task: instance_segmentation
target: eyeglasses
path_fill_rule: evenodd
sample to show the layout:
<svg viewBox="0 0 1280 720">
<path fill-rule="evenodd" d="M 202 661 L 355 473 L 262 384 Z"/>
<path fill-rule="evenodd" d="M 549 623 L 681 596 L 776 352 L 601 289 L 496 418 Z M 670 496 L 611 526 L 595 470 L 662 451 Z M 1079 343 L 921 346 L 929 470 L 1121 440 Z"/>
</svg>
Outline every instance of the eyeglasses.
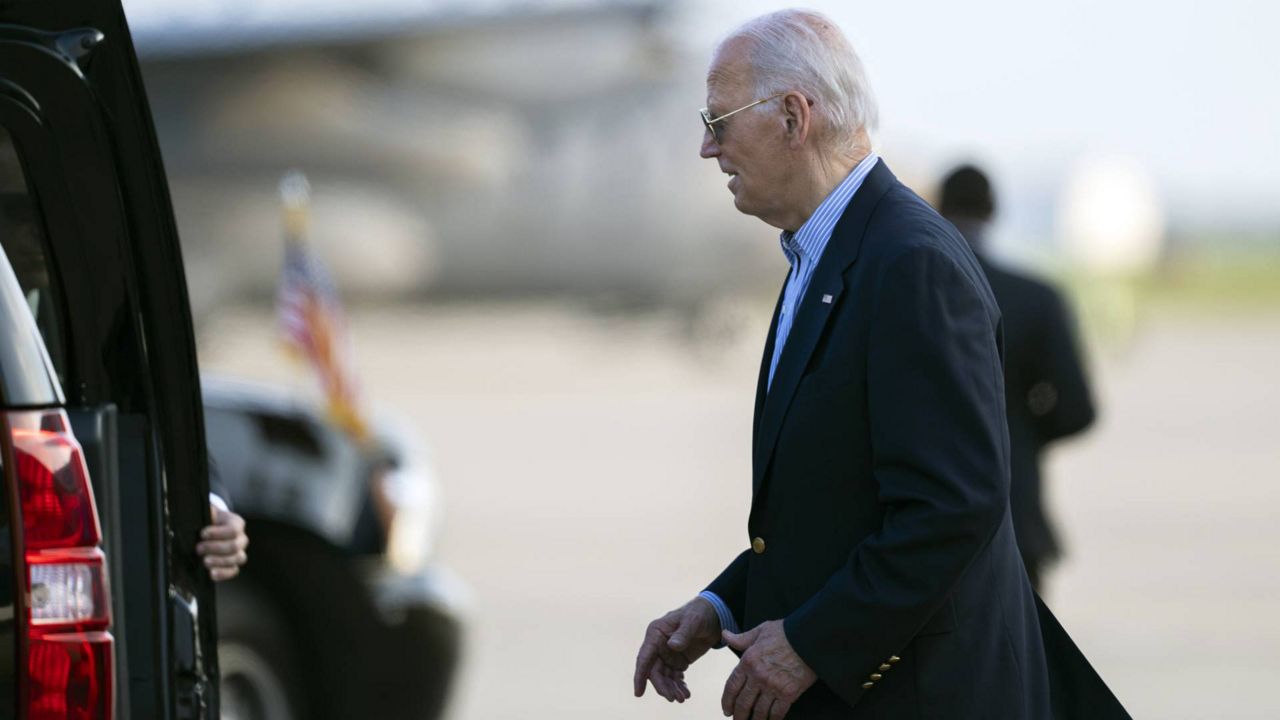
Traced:
<svg viewBox="0 0 1280 720">
<path fill-rule="evenodd" d="M 708 109 L 704 108 L 699 111 L 701 118 L 706 129 L 711 135 L 715 142 L 720 142 L 715 128 L 715 124 L 720 123 L 735 114 L 782 96 L 786 95 L 786 93 L 780 93 L 769 97 L 757 100 L 749 104 L 715 118 L 711 117 Z"/>
</svg>

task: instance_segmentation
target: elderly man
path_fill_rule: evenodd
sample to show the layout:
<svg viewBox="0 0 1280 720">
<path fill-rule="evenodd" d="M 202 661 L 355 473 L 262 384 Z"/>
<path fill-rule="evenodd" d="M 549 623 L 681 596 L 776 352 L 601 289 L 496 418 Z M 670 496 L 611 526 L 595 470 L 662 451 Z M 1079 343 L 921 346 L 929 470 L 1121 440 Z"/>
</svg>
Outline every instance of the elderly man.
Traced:
<svg viewBox="0 0 1280 720">
<path fill-rule="evenodd" d="M 738 209 L 782 230 L 781 245 L 790 265 L 760 365 L 753 444 L 753 492 L 746 548 L 698 597 L 650 624 L 637 659 L 634 691 L 641 696 L 648 682 L 667 700 L 682 701 L 691 696 L 682 672 L 722 640 L 742 657 L 723 690 L 722 710 L 736 718 L 1050 718 L 1049 681 L 1036 604 L 1016 547 L 1009 509 L 1009 448 L 1002 383 L 1000 314 L 981 269 L 962 236 L 897 179 L 870 148 L 877 110 L 859 60 L 838 27 L 820 14 L 792 10 L 757 18 L 732 33 L 716 50 L 707 78 L 708 104 L 701 156 L 717 161 Z"/>
</svg>

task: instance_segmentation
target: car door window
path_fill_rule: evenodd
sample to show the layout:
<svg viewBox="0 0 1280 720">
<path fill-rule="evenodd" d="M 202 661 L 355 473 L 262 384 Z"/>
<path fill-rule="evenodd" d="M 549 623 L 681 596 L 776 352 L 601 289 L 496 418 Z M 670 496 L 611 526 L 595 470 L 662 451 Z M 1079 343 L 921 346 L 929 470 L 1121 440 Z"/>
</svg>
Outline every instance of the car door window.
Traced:
<svg viewBox="0 0 1280 720">
<path fill-rule="evenodd" d="M 34 199 L 29 187 L 18 150 L 9 131 L 0 125 L 0 246 L 8 257 L 28 306 L 34 316 L 59 379 L 65 382 L 65 343 L 63 339 L 64 324 L 59 297 L 54 288 L 55 274 L 49 260 L 50 256 Z"/>
</svg>

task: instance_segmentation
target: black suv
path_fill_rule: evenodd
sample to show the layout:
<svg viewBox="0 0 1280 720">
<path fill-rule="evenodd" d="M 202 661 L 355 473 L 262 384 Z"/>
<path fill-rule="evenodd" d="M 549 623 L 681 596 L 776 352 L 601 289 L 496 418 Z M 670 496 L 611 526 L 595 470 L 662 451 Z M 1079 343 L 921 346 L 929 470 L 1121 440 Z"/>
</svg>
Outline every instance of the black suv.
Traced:
<svg viewBox="0 0 1280 720">
<path fill-rule="evenodd" d="M 207 467 L 200 388 L 183 270 L 167 187 L 124 16 L 118 2 L 65 1 L 0 3 L 0 243 L 5 259 L 0 265 L 0 448 L 5 482 L 0 502 L 0 677 L 0 715 L 25 718 L 213 718 L 218 712 L 214 587 L 194 550 L 200 529 L 209 522 Z"/>
<path fill-rule="evenodd" d="M 242 670 L 255 652 L 282 681 L 295 717 L 392 717 L 374 699 L 359 707 L 356 698 L 391 698 L 391 688 L 415 685 L 421 709 L 442 697 L 424 688 L 449 676 L 414 678 L 411 669 L 429 669 L 412 628 L 423 628 L 431 593 L 423 590 L 425 572 L 385 572 L 389 524 L 326 546 L 308 537 L 306 523 L 270 514 L 253 488 L 262 473 L 242 477 L 245 513 L 260 515 L 261 529 L 251 526 L 251 564 L 274 569 L 270 580 L 258 568 L 226 586 L 226 607 L 214 611 L 214 586 L 194 549 L 201 530 L 211 520 L 206 425 L 184 274 L 168 189 L 131 41 L 119 0 L 0 0 L 0 451 L 0 719 L 218 718 L 220 708 L 217 618 L 228 622 L 228 645 Z M 210 408 L 209 422 L 225 429 L 235 426 L 226 411 L 256 420 L 271 413 L 224 405 Z M 380 649 L 384 665 L 403 672 L 368 678 L 367 646 Z M 346 686 L 317 669 L 371 682 L 363 694 L 334 691 Z M 232 713 L 267 718 L 273 710 L 249 696 Z M 288 565 L 297 546 L 341 560 L 326 564 L 310 559 Z M 305 588 L 324 602 L 297 606 L 285 591 Z M 357 492 L 345 510 L 360 519 L 368 503 Z M 448 622 L 435 648 L 456 649 Z M 353 469 L 345 483 L 373 488 Z M 309 681 L 307 702 L 297 699 L 301 680 Z M 315 654 L 340 658 L 338 663 L 317 664 Z M 287 570 L 307 572 L 289 583 Z M 356 585 L 353 567 L 366 568 Z M 359 632 L 368 644 L 350 644 Z"/>
</svg>

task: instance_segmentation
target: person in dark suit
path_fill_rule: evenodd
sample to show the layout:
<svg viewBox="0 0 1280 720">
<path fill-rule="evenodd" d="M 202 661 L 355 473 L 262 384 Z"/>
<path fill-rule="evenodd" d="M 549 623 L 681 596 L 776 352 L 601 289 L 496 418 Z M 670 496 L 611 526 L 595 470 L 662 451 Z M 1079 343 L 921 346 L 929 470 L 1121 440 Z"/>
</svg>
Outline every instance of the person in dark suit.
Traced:
<svg viewBox="0 0 1280 720">
<path fill-rule="evenodd" d="M 988 177 L 973 165 L 963 165 L 948 173 L 939 192 L 939 212 L 963 234 L 978 258 L 1002 312 L 1005 335 L 1004 370 L 1007 415 L 1011 445 L 1011 505 L 1016 538 L 1031 584 L 1039 591 L 1046 567 L 1060 556 L 1060 543 L 1043 505 L 1041 455 L 1049 444 L 1089 428 L 1096 415 L 1070 312 L 1064 298 L 1050 285 L 992 262 L 985 251 L 986 230 L 995 212 L 995 198 Z"/>
<path fill-rule="evenodd" d="M 752 501 L 744 549 L 698 597 L 649 624 L 636 662 L 635 693 L 642 696 L 648 684 L 669 701 L 691 697 L 683 672 L 721 640 L 742 656 L 721 694 L 722 710 L 736 718 L 1050 718 L 1050 682 L 1036 603 L 1017 549 L 1009 506 L 1009 451 L 1001 360 L 1004 328 L 985 274 L 962 236 L 895 176 L 870 150 L 876 110 L 859 61 L 838 27 L 818 13 L 788 10 L 758 18 L 735 31 L 717 48 L 708 75 L 702 156 L 718 161 L 738 209 L 782 230 L 781 245 L 791 265 L 768 334 L 758 382 L 753 443 Z"/>
</svg>

